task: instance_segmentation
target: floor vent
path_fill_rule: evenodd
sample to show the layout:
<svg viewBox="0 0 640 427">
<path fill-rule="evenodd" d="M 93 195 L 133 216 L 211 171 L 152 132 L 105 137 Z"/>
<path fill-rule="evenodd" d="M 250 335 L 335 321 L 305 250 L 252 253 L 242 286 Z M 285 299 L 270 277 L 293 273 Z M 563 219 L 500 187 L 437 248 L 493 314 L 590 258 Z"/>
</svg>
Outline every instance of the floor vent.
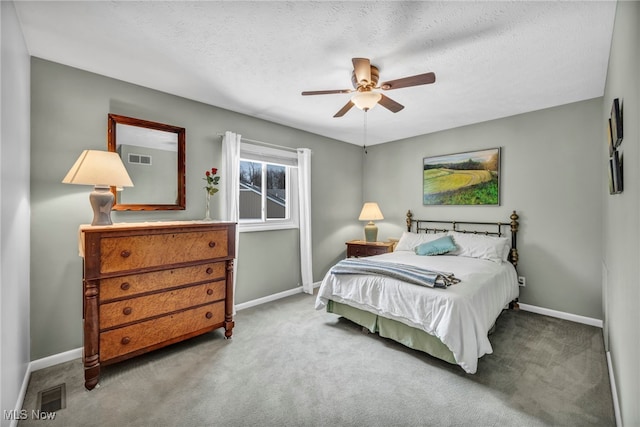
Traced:
<svg viewBox="0 0 640 427">
<path fill-rule="evenodd" d="M 66 384 L 64 383 L 39 392 L 38 391 L 37 404 L 37 408 L 42 412 L 49 412 L 47 413 L 55 412 L 66 407 Z"/>
</svg>

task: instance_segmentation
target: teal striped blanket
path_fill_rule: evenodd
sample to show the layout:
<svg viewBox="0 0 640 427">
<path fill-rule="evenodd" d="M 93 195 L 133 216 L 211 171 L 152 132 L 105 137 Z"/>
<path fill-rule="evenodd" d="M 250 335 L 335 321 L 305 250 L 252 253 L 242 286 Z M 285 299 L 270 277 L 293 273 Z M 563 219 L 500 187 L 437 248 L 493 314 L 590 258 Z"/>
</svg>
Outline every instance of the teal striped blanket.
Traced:
<svg viewBox="0 0 640 427">
<path fill-rule="evenodd" d="M 364 258 L 348 258 L 340 261 L 330 269 L 330 273 L 335 274 L 373 274 L 386 276 L 421 286 L 441 288 L 445 288 L 449 286 L 460 282 L 460 279 L 456 278 L 453 273 L 444 272 L 429 270 L 414 266 L 405 264 L 376 261 Z"/>
</svg>

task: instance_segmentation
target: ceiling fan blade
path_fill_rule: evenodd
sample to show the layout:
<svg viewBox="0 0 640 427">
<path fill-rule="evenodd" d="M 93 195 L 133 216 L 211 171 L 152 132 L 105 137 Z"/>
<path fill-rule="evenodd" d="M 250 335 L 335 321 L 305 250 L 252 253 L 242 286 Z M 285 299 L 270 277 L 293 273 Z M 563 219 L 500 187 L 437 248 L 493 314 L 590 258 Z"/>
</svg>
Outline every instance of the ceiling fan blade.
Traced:
<svg viewBox="0 0 640 427">
<path fill-rule="evenodd" d="M 380 85 L 380 88 L 384 90 L 389 90 L 402 88 L 421 85 L 434 83 L 436 79 L 435 74 L 432 72 L 422 74 L 389 81 L 385 82 Z"/>
<path fill-rule="evenodd" d="M 334 94 L 349 93 L 353 92 L 353 90 L 347 89 L 341 89 L 339 90 L 330 90 L 310 91 L 304 91 L 300 94 L 304 96 L 309 95 L 315 95 Z"/>
<path fill-rule="evenodd" d="M 366 58 L 352 58 L 352 62 L 354 67 L 354 73 L 356 77 L 358 85 L 359 84 L 364 81 L 367 83 L 371 83 L 371 67 L 370 60 Z"/>
<path fill-rule="evenodd" d="M 347 104 L 340 109 L 333 117 L 336 118 L 341 117 L 349 111 L 354 105 L 354 103 L 350 100 Z"/>
<path fill-rule="evenodd" d="M 404 106 L 389 98 L 382 94 L 381 93 L 381 98 L 378 102 L 379 104 L 388 109 L 394 113 L 398 112 L 404 108 Z"/>
</svg>

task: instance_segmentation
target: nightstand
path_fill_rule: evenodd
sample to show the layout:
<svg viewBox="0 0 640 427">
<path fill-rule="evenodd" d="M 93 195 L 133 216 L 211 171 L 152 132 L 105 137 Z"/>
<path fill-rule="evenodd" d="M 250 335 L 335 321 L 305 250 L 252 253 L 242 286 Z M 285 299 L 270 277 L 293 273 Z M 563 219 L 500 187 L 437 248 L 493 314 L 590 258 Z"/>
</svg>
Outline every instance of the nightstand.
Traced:
<svg viewBox="0 0 640 427">
<path fill-rule="evenodd" d="M 364 257 L 381 254 L 388 253 L 393 251 L 394 242 L 367 242 L 363 240 L 354 240 L 346 242 L 347 248 L 347 257 Z"/>
</svg>

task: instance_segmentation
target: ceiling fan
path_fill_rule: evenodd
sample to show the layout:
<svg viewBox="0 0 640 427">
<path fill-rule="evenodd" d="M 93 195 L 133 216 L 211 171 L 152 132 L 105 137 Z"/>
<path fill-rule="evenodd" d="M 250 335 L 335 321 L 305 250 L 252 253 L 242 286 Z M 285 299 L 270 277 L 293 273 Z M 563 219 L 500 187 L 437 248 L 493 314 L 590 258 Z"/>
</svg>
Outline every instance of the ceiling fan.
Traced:
<svg viewBox="0 0 640 427">
<path fill-rule="evenodd" d="M 381 105 L 394 113 L 398 112 L 405 107 L 376 90 L 390 90 L 421 85 L 430 84 L 435 82 L 435 74 L 431 72 L 388 81 L 381 83 L 378 87 L 379 71 L 376 66 L 371 65 L 370 60 L 366 58 L 353 58 L 352 61 L 354 68 L 352 75 L 352 82 L 354 89 L 321 90 L 319 91 L 306 91 L 302 92 L 302 96 L 315 95 L 349 93 L 356 92 L 349 102 L 332 117 L 341 117 L 349 111 L 354 105 L 363 110 L 367 111 L 377 104 Z"/>
</svg>

